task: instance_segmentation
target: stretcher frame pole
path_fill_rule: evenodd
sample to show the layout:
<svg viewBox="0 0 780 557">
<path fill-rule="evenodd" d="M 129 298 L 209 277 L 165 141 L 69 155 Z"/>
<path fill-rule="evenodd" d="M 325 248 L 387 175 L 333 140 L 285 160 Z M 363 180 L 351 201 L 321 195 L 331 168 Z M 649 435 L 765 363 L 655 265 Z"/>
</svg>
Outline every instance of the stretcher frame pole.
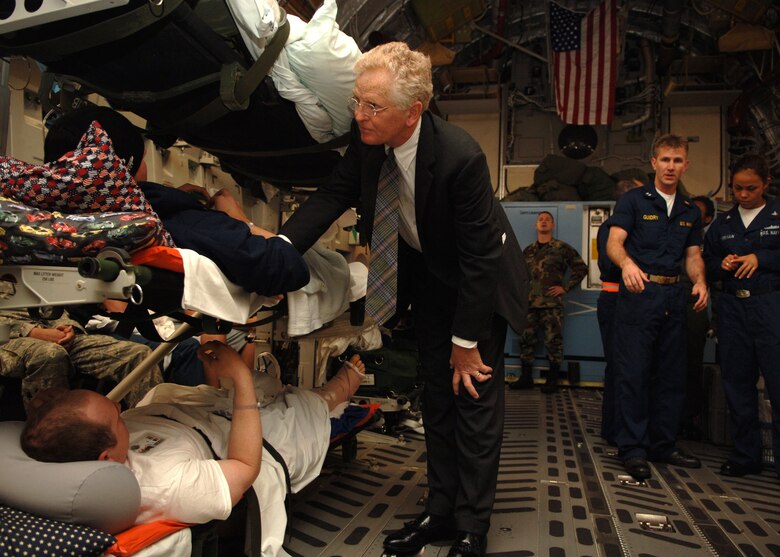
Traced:
<svg viewBox="0 0 780 557">
<path fill-rule="evenodd" d="M 125 397 L 135 384 L 139 380 L 161 361 L 171 352 L 176 348 L 178 342 L 162 342 L 142 361 L 115 386 L 106 396 L 111 400 L 116 402 L 120 401 Z M 171 338 L 188 338 L 187 333 L 194 328 L 187 323 L 181 323 L 176 329 Z M 200 313 L 195 313 L 192 317 L 199 317 Z"/>
</svg>

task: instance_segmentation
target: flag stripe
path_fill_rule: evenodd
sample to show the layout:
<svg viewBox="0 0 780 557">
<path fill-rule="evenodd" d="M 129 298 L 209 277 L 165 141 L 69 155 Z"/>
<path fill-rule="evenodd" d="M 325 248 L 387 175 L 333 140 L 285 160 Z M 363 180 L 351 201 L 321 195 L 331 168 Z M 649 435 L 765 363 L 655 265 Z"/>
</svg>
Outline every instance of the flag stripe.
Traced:
<svg viewBox="0 0 780 557">
<path fill-rule="evenodd" d="M 618 46 L 617 14 L 615 0 L 604 0 L 599 6 L 584 16 L 563 8 L 555 3 L 551 3 L 551 34 L 554 51 L 553 60 L 557 111 L 563 121 L 572 124 L 607 124 L 611 122 L 615 106 L 614 101 L 617 72 L 616 62 Z"/>
</svg>

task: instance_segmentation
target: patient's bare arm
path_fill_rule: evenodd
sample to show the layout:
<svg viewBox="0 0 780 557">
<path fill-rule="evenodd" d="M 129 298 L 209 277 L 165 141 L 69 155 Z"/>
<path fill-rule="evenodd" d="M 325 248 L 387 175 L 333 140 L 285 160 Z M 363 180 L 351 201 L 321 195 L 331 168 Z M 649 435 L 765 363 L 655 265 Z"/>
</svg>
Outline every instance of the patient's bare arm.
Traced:
<svg viewBox="0 0 780 557">
<path fill-rule="evenodd" d="M 228 441 L 227 459 L 218 461 L 229 485 L 232 503 L 235 505 L 259 474 L 262 455 L 262 430 L 259 410 L 253 382 L 250 370 L 234 350 L 220 342 L 213 341 L 203 344 L 198 351 L 198 356 L 207 372 L 232 380 L 234 389 L 232 425 Z"/>
<path fill-rule="evenodd" d="M 214 209 L 225 213 L 235 219 L 246 223 L 250 228 L 252 234 L 268 238 L 275 236 L 273 232 L 269 231 L 258 226 L 251 222 L 229 189 L 223 188 L 212 197 Z"/>
</svg>

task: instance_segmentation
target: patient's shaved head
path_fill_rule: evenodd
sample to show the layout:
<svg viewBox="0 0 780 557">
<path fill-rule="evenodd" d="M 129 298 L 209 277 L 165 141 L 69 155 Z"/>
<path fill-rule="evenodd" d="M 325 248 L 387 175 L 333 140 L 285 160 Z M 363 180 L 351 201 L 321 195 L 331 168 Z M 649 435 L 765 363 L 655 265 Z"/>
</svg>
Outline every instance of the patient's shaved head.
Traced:
<svg viewBox="0 0 780 557">
<path fill-rule="evenodd" d="M 21 446 L 26 454 L 36 460 L 46 462 L 68 462 L 98 460 L 103 451 L 116 445 L 117 441 L 109 426 L 88 419 L 86 408 L 93 393 L 83 390 L 61 391 L 57 396 L 47 397 L 38 405 L 34 405 L 21 436 Z"/>
</svg>

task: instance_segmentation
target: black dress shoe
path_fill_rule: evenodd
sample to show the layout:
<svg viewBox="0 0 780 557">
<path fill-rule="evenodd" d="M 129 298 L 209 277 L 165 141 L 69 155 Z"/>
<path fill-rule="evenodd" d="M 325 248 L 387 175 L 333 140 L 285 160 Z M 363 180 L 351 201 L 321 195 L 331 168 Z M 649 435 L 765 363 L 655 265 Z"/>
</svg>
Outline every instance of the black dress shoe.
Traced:
<svg viewBox="0 0 780 557">
<path fill-rule="evenodd" d="M 534 383 L 533 379 L 531 375 L 521 375 L 517 380 L 509 384 L 509 388 L 512 390 L 525 390 L 534 388 Z"/>
<path fill-rule="evenodd" d="M 456 531 L 449 519 L 432 515 L 424 511 L 412 521 L 406 522 L 403 528 L 389 534 L 383 542 L 385 549 L 407 553 L 416 553 L 429 543 L 450 541 L 456 538 Z"/>
<path fill-rule="evenodd" d="M 646 459 L 642 457 L 633 457 L 625 460 L 624 465 L 626 472 L 632 476 L 636 481 L 643 481 L 651 477 L 651 473 L 649 465 Z"/>
<path fill-rule="evenodd" d="M 550 394 L 558 392 L 558 383 L 557 379 L 553 379 L 548 377 L 547 381 L 541 388 L 541 392 L 545 394 Z"/>
<path fill-rule="evenodd" d="M 457 538 L 446 557 L 485 557 L 486 551 L 486 536 L 481 536 L 476 534 L 465 532 L 458 532 Z"/>
<path fill-rule="evenodd" d="M 656 462 L 660 462 L 669 464 L 680 467 L 689 468 L 701 468 L 701 462 L 697 457 L 685 453 L 679 449 L 674 449 L 672 452 L 665 456 L 654 460 Z"/>
<path fill-rule="evenodd" d="M 700 428 L 696 425 L 692 423 L 686 423 L 681 426 L 678 436 L 681 439 L 693 441 L 701 441 L 705 438 Z"/>
<path fill-rule="evenodd" d="M 733 477 L 741 477 L 750 474 L 760 474 L 762 470 L 762 465 L 758 463 L 741 464 L 731 461 L 727 461 L 721 465 L 720 474 Z"/>
</svg>

